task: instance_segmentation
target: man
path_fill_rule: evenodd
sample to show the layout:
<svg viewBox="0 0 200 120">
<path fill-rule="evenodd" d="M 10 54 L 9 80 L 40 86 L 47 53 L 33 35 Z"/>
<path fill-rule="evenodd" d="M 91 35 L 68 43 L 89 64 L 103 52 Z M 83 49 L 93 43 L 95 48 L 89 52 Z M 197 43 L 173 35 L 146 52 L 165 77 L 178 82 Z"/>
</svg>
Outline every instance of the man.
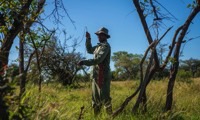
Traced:
<svg viewBox="0 0 200 120">
<path fill-rule="evenodd" d="M 82 65 L 93 66 L 93 71 L 92 80 L 93 78 L 92 87 L 92 99 L 93 103 L 94 113 L 96 115 L 100 113 L 101 106 L 104 105 L 107 113 L 110 114 L 112 114 L 112 109 L 110 93 L 110 83 L 111 79 L 110 68 L 110 64 L 111 48 L 107 40 L 110 36 L 108 33 L 108 29 L 107 29 L 104 27 L 95 33 L 98 37 L 100 44 L 99 42 L 96 46 L 92 46 L 91 41 L 90 33 L 86 32 L 86 48 L 88 53 L 93 54 L 94 54 L 94 58 L 93 59 L 83 60 L 78 63 L 78 65 Z"/>
</svg>

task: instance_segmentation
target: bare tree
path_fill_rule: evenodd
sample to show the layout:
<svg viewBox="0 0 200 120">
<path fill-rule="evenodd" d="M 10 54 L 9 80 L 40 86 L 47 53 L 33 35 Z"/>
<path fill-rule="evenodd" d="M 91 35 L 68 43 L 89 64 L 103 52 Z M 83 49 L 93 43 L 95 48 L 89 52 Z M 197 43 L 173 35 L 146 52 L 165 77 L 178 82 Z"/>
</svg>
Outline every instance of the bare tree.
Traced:
<svg viewBox="0 0 200 120">
<path fill-rule="evenodd" d="M 156 25 L 155 29 L 156 37 L 154 41 L 151 34 L 151 33 L 146 20 L 146 13 L 145 13 L 147 10 L 144 5 L 148 3 L 143 3 L 138 0 L 133 0 L 133 4 L 134 4 L 140 19 L 149 44 L 149 46 L 146 51 L 144 56 L 140 64 L 141 76 L 140 84 L 139 86 L 134 93 L 127 98 L 126 99 L 123 103 L 112 115 L 114 117 L 120 113 L 125 107 L 132 98 L 139 93 L 137 100 L 132 109 L 132 112 L 136 113 L 139 109 L 139 106 L 142 104 L 141 108 L 144 113 L 147 109 L 147 103 L 146 88 L 151 80 L 153 76 L 156 72 L 161 72 L 166 67 L 169 62 L 171 62 L 170 76 L 168 85 L 166 103 L 165 107 L 165 111 L 171 110 L 173 98 L 173 90 L 177 72 L 178 70 L 179 64 L 179 60 L 181 44 L 183 43 L 183 39 L 185 36 L 190 24 L 195 17 L 199 12 L 200 11 L 200 7 L 197 5 L 195 5 L 193 10 L 183 25 L 178 28 L 175 33 L 171 43 L 170 48 L 166 57 L 164 61 L 163 62 L 159 61 L 157 52 L 156 47 L 157 45 L 162 39 L 169 31 L 172 27 L 168 28 L 166 32 L 159 38 L 158 33 L 159 33 L 158 26 L 161 22 L 162 19 L 164 19 L 160 13 L 159 15 L 154 4 L 155 2 L 158 3 L 158 1 L 154 0 L 149 0 L 149 3 L 152 8 L 152 10 L 150 10 L 154 15 L 154 21 L 153 25 Z M 143 74 L 143 63 L 146 58 L 146 57 L 149 52 L 150 52 L 149 62 L 144 75 Z M 173 52 L 173 57 L 172 55 Z M 169 61 L 172 60 L 174 61 Z"/>
<path fill-rule="evenodd" d="M 64 43 L 71 39 L 74 43 L 73 42 L 71 46 L 69 46 L 69 44 L 61 44 L 59 38 L 52 36 L 50 41 L 47 45 L 43 55 L 41 59 L 42 59 L 41 66 L 42 64 L 42 69 L 47 77 L 45 78 L 48 78 L 52 80 L 56 80 L 64 85 L 69 85 L 73 84 L 77 73 L 77 72 L 82 69 L 78 66 L 77 67 L 77 62 L 84 58 L 82 57 L 83 56 L 79 53 L 75 51 L 77 46 L 80 43 L 77 43 L 77 39 L 72 39 L 70 37 L 64 40 Z"/>
<path fill-rule="evenodd" d="M 179 64 L 179 60 L 181 45 L 188 29 L 190 24 L 191 24 L 192 21 L 195 17 L 200 11 L 200 7 L 198 6 L 196 6 L 193 10 L 191 14 L 190 14 L 185 22 L 180 28 L 181 28 L 180 31 L 176 31 L 179 32 L 180 32 L 180 33 L 177 40 L 174 53 L 173 59 L 175 60 L 172 64 L 170 68 L 170 76 L 168 85 L 167 94 L 165 109 L 165 111 L 171 110 L 173 98 L 173 90 L 176 77 L 178 70 Z M 176 37 L 176 35 L 173 36 Z"/>
<path fill-rule="evenodd" d="M 20 52 L 19 54 L 20 58 L 20 76 L 21 74 L 20 96 L 24 93 L 25 89 L 26 75 L 27 72 L 33 55 L 36 54 L 38 55 L 37 51 L 32 52 L 29 57 L 27 66 L 25 68 L 24 61 L 24 45 L 26 40 L 25 39 L 25 34 L 27 34 L 30 28 L 31 29 L 32 29 L 33 23 L 37 23 L 43 27 L 43 28 L 48 29 L 46 26 L 44 26 L 42 22 L 45 19 L 41 19 L 40 16 L 43 11 L 46 0 L 17 0 L 13 1 L 7 0 L 1 0 L 0 3 L 1 10 L 0 11 L 0 44 L 1 42 L 0 49 L 0 72 L 4 73 L 6 69 L 1 69 L 6 67 L 8 63 L 9 58 L 10 50 L 13 45 L 13 43 L 16 39 L 18 36 L 20 39 L 20 46 L 19 44 Z M 55 0 L 55 6 L 58 6 L 54 9 L 53 7 L 53 10 L 57 10 L 57 13 L 59 13 L 59 9 L 65 9 L 62 0 Z M 39 79 L 39 86 L 41 85 L 41 79 Z M 5 96 L 1 95 L 0 100 Z M 72 19 L 70 18 L 68 14 L 67 14 L 71 21 L 72 23 Z M 0 89 L 0 94 L 4 93 L 3 92 L 2 93 Z M 64 13 L 67 13 L 66 9 Z M 1 109 L 3 105 L 0 105 Z M 3 76 L 1 75 L 0 75 L 1 78 Z M 41 90 L 41 87 L 38 89 Z M 0 81 L 1 85 L 2 81 Z M 7 115 L 8 118 L 8 114 L 4 114 Z M 61 16 L 60 14 L 57 15 Z M 2 91 L 4 88 L 3 86 Z"/>
</svg>

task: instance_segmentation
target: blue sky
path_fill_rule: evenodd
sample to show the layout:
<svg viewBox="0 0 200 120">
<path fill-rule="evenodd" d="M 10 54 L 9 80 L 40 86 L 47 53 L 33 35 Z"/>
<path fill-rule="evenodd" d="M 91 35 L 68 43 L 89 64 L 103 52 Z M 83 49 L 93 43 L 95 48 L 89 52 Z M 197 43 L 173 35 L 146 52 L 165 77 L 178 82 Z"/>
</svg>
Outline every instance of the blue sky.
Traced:
<svg viewBox="0 0 200 120">
<path fill-rule="evenodd" d="M 137 54 L 143 54 L 147 47 L 148 47 L 148 43 L 138 16 L 138 15 L 132 2 L 132 0 L 63 0 L 65 6 L 69 15 L 75 22 L 76 30 L 69 20 L 66 15 L 62 20 L 63 25 L 59 25 L 60 29 L 61 30 L 65 28 L 69 36 L 70 35 L 74 36 L 74 38 L 78 38 L 79 41 L 83 40 L 79 46 L 78 45 L 77 51 L 83 53 L 87 58 L 91 58 L 92 56 L 85 53 L 85 47 L 84 43 L 85 39 L 83 39 L 86 25 L 89 33 L 91 33 L 92 43 L 93 45 L 97 44 L 98 40 L 96 35 L 94 33 L 100 28 L 104 26 L 109 29 L 109 33 L 111 37 L 108 41 L 112 48 L 112 52 L 122 51 L 126 51 L 130 53 Z M 166 29 L 173 25 L 173 29 L 167 35 L 163 40 L 162 43 L 170 43 L 174 33 L 177 28 L 182 25 L 191 11 L 187 6 L 192 0 L 159 0 L 159 2 L 175 16 L 176 16 L 177 20 L 170 21 L 166 22 L 163 28 Z M 200 59 L 200 54 L 198 53 L 200 44 L 200 37 L 186 44 L 183 52 L 184 56 L 180 58 L 183 59 L 196 58 Z M 195 19 L 190 27 L 189 31 L 190 31 L 186 38 L 188 38 L 200 36 L 200 14 Z M 45 8 L 45 13 L 48 14 L 53 7 L 52 0 L 47 0 L 47 5 Z M 50 27 L 57 27 L 52 24 L 52 20 L 46 20 L 46 25 Z M 12 49 L 11 53 L 15 53 L 17 50 Z M 161 30 L 160 35 L 161 35 L 165 32 Z M 62 39 L 62 37 L 59 38 Z"/>
</svg>

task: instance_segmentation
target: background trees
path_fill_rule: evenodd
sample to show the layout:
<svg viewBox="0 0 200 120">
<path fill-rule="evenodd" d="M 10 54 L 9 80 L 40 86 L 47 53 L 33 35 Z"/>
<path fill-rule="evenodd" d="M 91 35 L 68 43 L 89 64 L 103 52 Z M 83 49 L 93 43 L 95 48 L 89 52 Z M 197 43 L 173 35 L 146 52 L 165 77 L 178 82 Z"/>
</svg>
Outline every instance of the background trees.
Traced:
<svg viewBox="0 0 200 120">
<path fill-rule="evenodd" d="M 199 75 L 200 60 L 191 58 L 187 60 L 181 60 L 180 63 L 180 69 L 182 69 L 191 73 L 193 77 L 199 77 L 200 73 Z"/>
<path fill-rule="evenodd" d="M 119 80 L 128 79 L 134 79 L 138 78 L 139 70 L 139 64 L 142 58 L 142 55 L 129 53 L 125 51 L 121 51 L 113 53 L 112 59 L 114 62 L 115 69 L 114 78 Z"/>
<path fill-rule="evenodd" d="M 75 51 L 77 46 L 76 39 L 74 39 L 74 43 L 73 43 L 70 48 L 67 43 L 67 38 L 62 44 L 61 42 L 57 37 L 53 36 L 50 41 L 47 45 L 43 55 L 41 61 L 42 72 L 48 82 L 49 81 L 56 80 L 60 82 L 64 85 L 71 85 L 75 80 L 75 78 L 79 70 L 81 70 L 81 69 L 77 64 L 79 60 L 83 59 L 83 58 L 81 54 Z"/>
</svg>

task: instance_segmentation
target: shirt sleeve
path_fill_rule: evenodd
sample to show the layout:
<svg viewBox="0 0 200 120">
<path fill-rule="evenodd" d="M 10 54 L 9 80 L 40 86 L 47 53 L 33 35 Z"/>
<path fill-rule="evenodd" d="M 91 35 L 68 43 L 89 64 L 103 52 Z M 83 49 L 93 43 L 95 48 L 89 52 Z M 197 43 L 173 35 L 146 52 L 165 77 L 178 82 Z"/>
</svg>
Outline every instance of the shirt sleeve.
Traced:
<svg viewBox="0 0 200 120">
<path fill-rule="evenodd" d="M 96 46 L 92 46 L 91 41 L 91 39 L 86 39 L 86 44 L 85 42 L 87 52 L 90 54 L 93 54 L 94 50 L 95 50 Z"/>
<path fill-rule="evenodd" d="M 92 59 L 85 60 L 84 59 L 83 64 L 89 66 L 96 65 L 102 62 L 105 58 L 109 52 L 110 51 L 110 47 L 107 45 L 101 45 L 100 48 L 99 52 L 97 54 L 96 58 Z"/>
</svg>

